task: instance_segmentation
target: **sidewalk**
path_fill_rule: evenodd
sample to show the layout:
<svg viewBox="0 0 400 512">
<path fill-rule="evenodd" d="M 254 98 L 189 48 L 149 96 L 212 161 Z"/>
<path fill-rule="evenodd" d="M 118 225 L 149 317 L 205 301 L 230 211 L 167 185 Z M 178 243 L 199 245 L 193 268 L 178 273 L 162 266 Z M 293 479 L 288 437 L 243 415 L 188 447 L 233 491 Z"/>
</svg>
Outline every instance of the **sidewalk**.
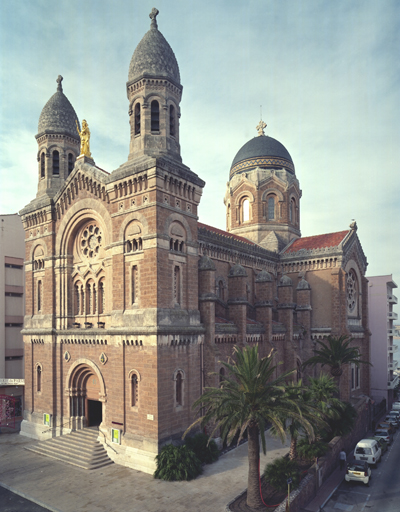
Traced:
<svg viewBox="0 0 400 512">
<path fill-rule="evenodd" d="M 320 512 L 322 508 L 327 502 L 342 482 L 345 475 L 345 471 L 337 468 L 328 478 L 319 489 L 318 493 L 314 499 L 306 506 L 302 508 L 302 512 Z"/>
<path fill-rule="evenodd" d="M 17 434 L 2 434 L 0 438 L 0 485 L 54 512 L 188 512 L 224 512 L 228 503 L 247 488 L 248 463 L 246 443 L 220 457 L 216 463 L 205 466 L 203 474 L 192 482 L 167 482 L 155 479 L 150 475 L 115 464 L 93 471 L 87 471 L 34 453 L 24 449 L 24 447 L 38 442 Z M 267 434 L 267 456 L 261 455 L 261 467 L 288 452 L 288 446 L 282 446 L 281 442 Z"/>
</svg>

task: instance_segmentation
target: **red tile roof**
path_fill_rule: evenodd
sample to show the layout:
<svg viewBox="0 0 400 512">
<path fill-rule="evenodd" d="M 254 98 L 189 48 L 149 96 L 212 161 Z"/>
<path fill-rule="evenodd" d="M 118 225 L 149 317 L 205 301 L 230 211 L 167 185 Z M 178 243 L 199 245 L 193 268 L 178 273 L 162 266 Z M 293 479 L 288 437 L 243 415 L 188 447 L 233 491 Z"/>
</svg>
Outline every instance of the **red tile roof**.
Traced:
<svg viewBox="0 0 400 512">
<path fill-rule="evenodd" d="M 298 251 L 302 249 L 307 250 L 318 249 L 338 246 L 342 242 L 349 231 L 343 231 L 334 233 L 318 235 L 314 236 L 296 239 L 284 253 L 284 254 L 293 253 Z"/>
<path fill-rule="evenodd" d="M 220 235 L 224 236 L 228 238 L 235 239 L 239 241 L 247 243 L 251 245 L 259 245 L 255 243 L 244 237 L 239 236 L 228 232 L 199 222 L 197 227 L 201 228 L 206 229 Z"/>
</svg>

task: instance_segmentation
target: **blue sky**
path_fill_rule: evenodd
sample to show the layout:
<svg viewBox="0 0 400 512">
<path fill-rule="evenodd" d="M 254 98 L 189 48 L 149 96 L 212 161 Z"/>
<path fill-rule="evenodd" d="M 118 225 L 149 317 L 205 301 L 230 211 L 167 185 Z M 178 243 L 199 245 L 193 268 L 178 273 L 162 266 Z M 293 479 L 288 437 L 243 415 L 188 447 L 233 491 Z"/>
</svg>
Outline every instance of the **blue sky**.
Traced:
<svg viewBox="0 0 400 512">
<path fill-rule="evenodd" d="M 393 274 L 394 279 L 400 286 L 400 178 L 400 3 L 396 0 L 289 0 L 205 0 L 198 2 L 187 0 L 120 0 L 56 0 L 17 1 L 5 0 L 0 5 L 0 123 L 1 165 L 0 213 L 17 212 L 35 196 L 37 184 L 37 144 L 34 137 L 41 109 L 56 90 L 57 74 L 64 76 L 63 87 L 80 120 L 87 118 L 91 131 L 91 151 L 97 165 L 110 172 L 127 160 L 129 144 L 128 103 L 126 96 L 126 82 L 131 55 L 150 25 L 149 13 L 154 6 L 159 9 L 158 27 L 172 47 L 178 60 L 183 88 L 180 127 L 182 161 L 207 182 L 200 208 L 200 221 L 225 229 L 225 212 L 223 201 L 231 163 L 240 147 L 256 134 L 261 105 L 267 133 L 285 145 L 293 159 L 303 193 L 301 204 L 301 228 L 303 236 L 346 230 L 354 218 L 359 226 L 358 233 L 369 263 L 367 275 Z"/>
</svg>

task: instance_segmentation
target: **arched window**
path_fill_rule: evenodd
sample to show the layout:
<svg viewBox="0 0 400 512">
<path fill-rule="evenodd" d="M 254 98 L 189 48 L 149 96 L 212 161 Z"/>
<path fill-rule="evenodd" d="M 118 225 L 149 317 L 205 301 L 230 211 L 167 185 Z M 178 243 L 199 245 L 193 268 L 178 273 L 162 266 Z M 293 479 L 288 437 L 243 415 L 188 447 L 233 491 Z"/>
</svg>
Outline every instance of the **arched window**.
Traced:
<svg viewBox="0 0 400 512">
<path fill-rule="evenodd" d="M 250 204 L 248 199 L 245 199 L 242 204 L 243 213 L 242 214 L 242 221 L 245 222 L 250 220 Z"/>
<path fill-rule="evenodd" d="M 104 314 L 105 310 L 105 289 L 104 278 L 102 278 L 99 283 L 98 298 L 98 310 L 99 314 Z"/>
<path fill-rule="evenodd" d="M 292 198 L 290 203 L 289 212 L 289 219 L 291 223 L 295 224 L 296 222 L 296 203 L 294 199 Z"/>
<path fill-rule="evenodd" d="M 45 176 L 45 153 L 43 152 L 41 153 L 40 162 L 41 174 L 41 178 L 44 178 Z"/>
<path fill-rule="evenodd" d="M 178 372 L 176 376 L 175 385 L 175 395 L 176 405 L 178 406 L 182 406 L 183 404 L 183 380 L 182 373 Z"/>
<path fill-rule="evenodd" d="M 60 170 L 59 159 L 59 152 L 55 150 L 54 152 L 53 150 L 53 175 L 59 175 Z"/>
<path fill-rule="evenodd" d="M 71 174 L 72 171 L 74 167 L 73 155 L 70 152 L 68 155 L 68 175 Z"/>
<path fill-rule="evenodd" d="M 36 390 L 37 392 L 41 392 L 42 384 L 42 369 L 40 365 L 37 365 L 36 372 Z"/>
<path fill-rule="evenodd" d="M 40 279 L 37 284 L 37 310 L 39 313 L 42 309 L 42 282 Z"/>
<path fill-rule="evenodd" d="M 139 135 L 141 131 L 141 116 L 140 103 L 136 103 L 135 108 L 135 135 Z"/>
<path fill-rule="evenodd" d="M 81 314 L 80 305 L 81 305 L 80 298 L 80 294 L 81 288 L 80 283 L 76 283 L 74 288 L 75 290 L 75 306 L 74 311 L 75 309 L 75 315 L 79 315 Z"/>
<path fill-rule="evenodd" d="M 159 105 L 158 101 L 154 100 L 151 104 L 151 131 L 159 131 Z"/>
<path fill-rule="evenodd" d="M 348 314 L 356 315 L 358 311 L 358 285 L 357 276 L 354 270 L 350 269 L 348 273 L 347 280 L 347 304 Z"/>
<path fill-rule="evenodd" d="M 138 378 L 137 376 L 134 372 L 131 377 L 131 405 L 132 407 L 136 407 L 138 406 L 139 394 L 139 389 Z"/>
<path fill-rule="evenodd" d="M 273 196 L 269 196 L 268 199 L 268 220 L 272 220 L 275 219 L 275 197 Z"/>
<path fill-rule="evenodd" d="M 221 384 L 225 379 L 225 369 L 223 368 L 221 368 L 219 372 L 219 383 Z"/>
<path fill-rule="evenodd" d="M 138 296 L 137 276 L 138 270 L 137 272 L 137 267 L 136 265 L 132 267 L 131 284 L 131 299 L 133 305 L 137 302 Z"/>
<path fill-rule="evenodd" d="M 174 284 L 173 282 L 174 288 L 174 298 L 175 304 L 180 305 L 181 303 L 181 278 L 180 267 L 175 265 L 174 270 Z"/>
<path fill-rule="evenodd" d="M 86 314 L 90 315 L 92 312 L 93 303 L 92 288 L 91 283 L 87 283 L 86 288 Z"/>
<path fill-rule="evenodd" d="M 171 105 L 169 110 L 170 126 L 170 134 L 171 136 L 175 136 L 175 109 L 173 105 Z"/>
<path fill-rule="evenodd" d="M 222 280 L 219 280 L 218 285 L 218 290 L 217 288 L 218 293 L 218 297 L 222 300 L 224 300 L 224 284 Z"/>
</svg>

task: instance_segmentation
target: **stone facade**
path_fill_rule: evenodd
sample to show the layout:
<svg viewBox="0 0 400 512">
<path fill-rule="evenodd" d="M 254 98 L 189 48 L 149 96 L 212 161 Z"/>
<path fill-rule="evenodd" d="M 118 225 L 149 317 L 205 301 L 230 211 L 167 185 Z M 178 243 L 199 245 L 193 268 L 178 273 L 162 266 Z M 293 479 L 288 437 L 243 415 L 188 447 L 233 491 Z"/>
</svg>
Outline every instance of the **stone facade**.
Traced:
<svg viewBox="0 0 400 512">
<path fill-rule="evenodd" d="M 301 239 L 299 204 L 301 193 L 289 153 L 279 142 L 263 135 L 252 160 L 253 143 L 235 157 L 225 198 L 227 210 L 227 232 L 199 223 L 197 211 L 205 182 L 181 162 L 179 139 L 180 102 L 182 91 L 179 70 L 174 53 L 158 29 L 153 10 L 151 27 L 132 56 L 127 87 L 131 132 L 129 159 L 111 174 L 99 168 L 91 158 L 78 155 L 79 142 L 73 137 L 71 123 L 54 130 L 52 116 L 48 111 L 38 130 L 55 137 L 54 147 L 62 154 L 64 143 L 58 135 L 68 137 L 74 167 L 54 178 L 54 158 L 39 176 L 38 195 L 21 213 L 26 239 L 26 313 L 24 324 L 26 403 L 22 433 L 37 438 L 49 437 L 93 425 L 100 425 L 100 436 L 114 461 L 149 473 L 155 470 L 154 458 L 163 444 L 178 440 L 194 418 L 191 405 L 206 386 L 217 385 L 224 373 L 220 361 L 232 356 L 233 345 L 258 344 L 262 356 L 274 349 L 279 371 L 296 368 L 300 377 L 302 364 L 313 352 L 315 341 L 327 334 L 351 333 L 365 360 L 369 357 L 365 276 L 366 262 L 354 224 L 349 231 Z M 343 398 L 369 393 L 369 371 L 362 368 L 357 387 L 352 388 L 347 369 L 341 380 Z M 39 157 L 49 141 L 38 136 Z M 120 432 L 120 442 L 112 443 L 112 428 Z M 43 426 L 43 414 L 51 414 L 51 425 Z M 77 117 L 71 106 L 67 120 Z"/>
</svg>

